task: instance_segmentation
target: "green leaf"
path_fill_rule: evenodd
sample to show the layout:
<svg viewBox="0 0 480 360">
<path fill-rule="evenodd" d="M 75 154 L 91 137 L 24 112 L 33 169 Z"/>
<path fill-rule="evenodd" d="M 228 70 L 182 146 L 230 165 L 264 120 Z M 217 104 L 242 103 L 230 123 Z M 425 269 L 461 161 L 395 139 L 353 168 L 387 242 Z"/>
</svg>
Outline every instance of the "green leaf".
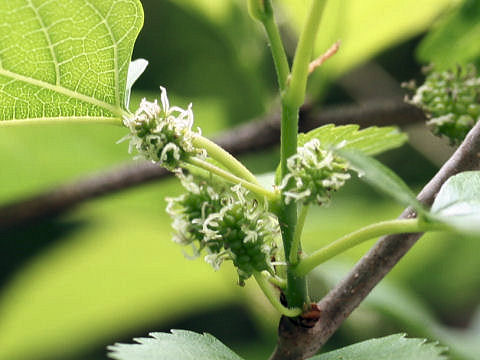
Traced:
<svg viewBox="0 0 480 360">
<path fill-rule="evenodd" d="M 447 350 L 436 343 L 427 343 L 425 339 L 406 338 L 404 334 L 396 334 L 376 339 L 372 339 L 349 346 L 327 353 L 313 357 L 309 360 L 369 360 L 373 359 L 378 360 L 411 360 L 415 359 L 428 360 L 443 360 L 448 359 L 443 354 Z"/>
<path fill-rule="evenodd" d="M 411 206 L 419 212 L 424 213 L 425 211 L 422 206 L 417 200 L 415 195 L 404 181 L 390 169 L 385 166 L 375 159 L 368 156 L 360 152 L 347 149 L 335 150 L 341 156 L 348 160 L 352 167 L 359 172 L 360 178 L 374 187 L 395 199 L 400 203 L 407 206 Z"/>
<path fill-rule="evenodd" d="M 57 0 L 0 1 L 0 125 L 41 121 L 92 121 L 118 124 L 127 110 L 125 105 L 127 76 L 134 43 L 143 23 L 143 10 L 139 0 L 73 0 L 69 1 Z"/>
<path fill-rule="evenodd" d="M 443 222 L 451 226 L 456 230 L 465 233 L 480 234 L 480 171 L 468 171 L 452 176 L 444 183 L 435 199 L 431 209 L 431 213 L 435 219 Z"/>
<path fill-rule="evenodd" d="M 402 133 L 395 127 L 371 127 L 360 130 L 358 125 L 354 125 L 336 126 L 332 124 L 327 124 L 311 131 L 305 134 L 299 134 L 298 142 L 298 146 L 302 146 L 307 142 L 315 138 L 319 140 L 321 145 L 327 147 L 334 147 L 343 144 L 342 148 L 362 151 L 365 155 L 375 155 L 390 149 L 398 147 L 404 144 L 408 139 L 406 134 Z"/>
<path fill-rule="evenodd" d="M 417 55 L 420 60 L 424 62 L 434 62 L 436 69 L 446 69 L 460 64 L 464 65 L 480 57 L 480 49 L 477 45 L 480 41 L 480 2 L 477 0 L 468 0 L 459 8 L 452 12 L 442 21 L 440 25 L 430 32 L 421 42 L 417 50 Z"/>
<path fill-rule="evenodd" d="M 173 359 L 178 360 L 243 360 L 240 357 L 214 337 L 208 334 L 203 335 L 188 331 L 182 330 L 171 330 L 171 334 L 167 333 L 150 333 L 151 338 L 141 338 L 133 339 L 140 344 L 116 344 L 107 348 L 111 351 L 109 357 L 119 360 L 169 360 Z"/>
</svg>

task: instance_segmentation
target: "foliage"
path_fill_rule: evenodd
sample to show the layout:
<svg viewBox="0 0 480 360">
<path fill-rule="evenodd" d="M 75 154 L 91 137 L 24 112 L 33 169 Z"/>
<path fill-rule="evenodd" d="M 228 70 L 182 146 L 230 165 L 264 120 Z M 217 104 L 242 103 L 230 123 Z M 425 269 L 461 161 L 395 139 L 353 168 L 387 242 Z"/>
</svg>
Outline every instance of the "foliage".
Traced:
<svg viewBox="0 0 480 360">
<path fill-rule="evenodd" d="M 338 359 L 347 360 L 368 360 L 374 358 L 380 360 L 386 360 L 394 358 L 396 360 L 411 359 L 434 360 L 447 359 L 442 354 L 446 349 L 434 343 L 428 343 L 424 340 L 418 339 L 406 339 L 404 334 L 397 334 L 382 338 L 369 340 L 334 351 L 311 358 L 313 360 L 334 360 Z"/>
<path fill-rule="evenodd" d="M 359 131 L 356 126 L 333 127 L 329 125 L 296 138 L 296 132 L 283 131 L 279 181 L 282 185 L 271 190 L 262 186 L 254 175 L 235 159 L 197 133 L 190 133 L 193 117 L 190 106 L 187 111 L 175 106 L 176 115 L 170 113 L 164 95 L 161 108 L 145 101 L 141 110 L 132 115 L 129 104 L 131 86 L 145 69 L 146 61 L 142 60 L 129 63 L 134 41 L 142 22 L 141 5 L 136 1 L 86 2 L 79 0 L 69 7 L 59 6 L 56 1 L 43 3 L 32 2 L 26 7 L 14 8 L 11 2 L 4 4 L 6 10 L 0 33 L 15 28 L 13 40 L 0 36 L 2 73 L 5 82 L 2 93 L 5 106 L 1 125 L 26 124 L 33 122 L 98 122 L 108 124 L 120 124 L 122 120 L 132 133 L 128 136 L 132 145 L 148 159 L 172 169 L 207 175 L 202 181 L 194 180 L 202 199 L 190 199 L 188 192 L 172 202 L 177 208 L 175 220 L 179 226 L 178 215 L 184 216 L 183 227 L 177 226 L 178 239 L 187 232 L 195 241 L 197 250 L 206 249 L 208 260 L 217 268 L 221 260 L 230 259 L 237 269 L 241 283 L 253 275 L 276 310 L 288 316 L 296 316 L 304 309 L 308 298 L 301 288 L 307 281 L 293 271 L 297 262 L 302 263 L 296 252 L 301 249 L 301 230 L 308 208 L 304 207 L 297 220 L 295 199 L 287 196 L 293 191 L 289 173 L 295 172 L 288 162 L 298 164 L 296 183 L 303 187 L 300 192 L 316 187 L 314 196 L 338 189 L 347 177 L 346 170 L 351 165 L 333 152 L 339 147 L 347 150 L 360 149 L 371 155 L 399 146 L 405 142 L 406 137 L 392 128 L 371 128 Z M 283 110 L 288 115 L 287 122 L 293 124 L 304 94 L 307 77 L 305 70 L 314 51 L 315 34 L 319 21 L 318 11 L 310 12 L 311 21 L 302 32 L 298 53 L 288 82 L 289 64 L 282 57 L 283 48 L 275 39 L 275 23 L 269 23 L 273 17 L 273 11 L 256 17 L 266 27 L 278 73 L 280 89 L 287 88 L 286 92 L 280 92 Z M 151 236 L 157 237 L 165 223 L 154 215 L 160 205 L 151 205 L 140 211 L 151 215 L 132 224 L 130 217 L 114 216 L 119 211 L 112 206 L 112 230 L 119 224 L 131 223 L 135 228 L 144 229 L 154 222 L 158 228 Z M 367 166 L 367 173 L 386 181 L 403 194 L 399 197 L 410 204 L 414 203 L 403 184 L 378 166 Z M 205 207 L 205 189 L 200 189 L 204 180 L 210 183 L 219 183 L 212 198 L 218 206 L 210 211 Z M 381 231 L 394 232 L 406 225 L 397 222 L 394 227 L 372 225 L 376 230 L 372 232 L 360 230 L 365 235 Z M 220 12 L 209 13 L 207 17 L 218 20 L 222 13 L 227 14 L 229 6 L 223 6 Z M 177 0 L 190 11 L 206 6 L 207 2 L 197 1 L 191 7 Z M 177 332 L 171 335 L 156 334 L 160 338 L 171 339 L 187 332 Z M 276 240 L 279 226 L 282 231 L 283 244 Z M 12 65 L 19 52 L 22 56 L 22 63 Z M 78 132 L 71 137 L 73 144 L 82 132 L 71 125 Z M 279 290 L 286 298 L 289 306 L 279 299 Z M 7 340 L 9 349 L 15 349 L 15 341 Z M 322 160 L 335 157 L 334 166 Z M 30 21 L 18 22 L 19 13 Z M 87 35 L 79 33 L 85 28 L 92 29 Z M 106 231 L 94 239 L 112 235 Z M 153 283 L 136 279 L 134 284 Z M 190 287 L 202 290 L 203 286 L 195 286 L 195 280 Z M 314 161 L 303 161 L 310 153 Z M 58 142 L 68 138 L 60 133 Z M 434 11 L 418 11 L 430 16 Z M 165 269 L 182 266 L 169 266 L 165 260 Z M 91 146 L 92 158 L 98 157 Z M 170 131 L 164 140 L 164 128 Z M 171 119 L 171 126 L 161 125 Z M 138 297 L 129 303 L 139 304 Z M 88 231 L 77 238 L 88 237 Z M 346 248 L 358 242 L 358 237 L 351 243 Z M 230 32 L 230 40 L 238 36 Z M 144 200 L 151 202 L 151 193 Z M 30 41 L 16 41 L 31 37 Z M 126 234 L 117 237 L 128 239 Z M 173 143 L 179 150 L 171 149 Z M 337 177 L 339 171 L 345 178 Z M 4 53 L 9 61 L 4 62 Z M 331 71 L 334 76 L 340 72 Z M 90 333 L 88 323 L 85 328 Z"/>
<path fill-rule="evenodd" d="M 109 347 L 111 358 L 119 360 L 149 360 L 176 359 L 180 360 L 197 359 L 228 360 L 242 360 L 238 356 L 209 334 L 202 335 L 187 331 L 172 330 L 172 334 L 162 333 L 150 333 L 151 338 L 144 338 L 134 339 L 140 344 L 117 344 Z M 394 358 L 398 360 L 418 358 L 424 360 L 441 360 L 447 358 L 441 354 L 447 350 L 434 343 L 428 343 L 424 340 L 418 339 L 407 339 L 403 333 L 382 338 L 370 340 L 356 344 L 328 353 L 312 357 L 311 360 L 332 360 L 336 359 L 349 360 L 368 360 L 373 358 L 381 360 L 386 360 Z"/>
<path fill-rule="evenodd" d="M 241 358 L 234 353 L 214 337 L 208 334 L 201 335 L 189 331 L 177 330 L 172 330 L 171 334 L 163 333 L 150 333 L 151 338 L 141 338 L 135 339 L 139 344 L 134 345 L 124 344 L 117 344 L 109 347 L 111 358 L 119 360 L 167 360 L 171 359 L 186 360 L 190 359 L 194 360 L 241 360 Z"/>
</svg>

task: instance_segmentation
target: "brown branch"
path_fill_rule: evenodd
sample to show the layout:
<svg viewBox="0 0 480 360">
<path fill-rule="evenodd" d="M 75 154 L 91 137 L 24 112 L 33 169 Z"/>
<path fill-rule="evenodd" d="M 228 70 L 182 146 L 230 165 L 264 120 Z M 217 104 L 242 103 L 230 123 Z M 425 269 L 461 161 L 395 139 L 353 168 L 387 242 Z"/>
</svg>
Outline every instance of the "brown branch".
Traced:
<svg viewBox="0 0 480 360">
<path fill-rule="evenodd" d="M 0 207 L 0 230 L 5 228 L 54 215 L 64 212 L 87 200 L 102 196 L 142 184 L 161 179 L 168 176 L 168 172 L 150 163 L 142 163 L 123 165 L 61 186 L 46 192 Z M 361 106 L 355 105 L 332 107 L 319 111 L 308 105 L 302 108 L 300 116 L 300 131 L 307 131 L 327 123 L 334 123 L 338 125 L 357 123 L 364 127 L 375 125 L 405 125 L 425 120 L 423 113 L 414 107 L 403 103 L 386 101 L 368 104 Z M 280 116 L 276 114 L 267 117 L 260 121 L 254 121 L 230 130 L 215 140 L 217 143 L 233 154 L 237 155 L 268 148 L 279 143 L 280 134 Z"/>
<path fill-rule="evenodd" d="M 372 290 L 409 250 L 422 235 L 420 232 L 416 234 L 401 234 L 382 237 L 362 259 L 358 262 L 345 279 L 332 289 L 317 305 L 321 313 L 319 320 L 312 328 L 304 328 L 288 318 L 283 317 L 280 322 L 279 329 L 279 343 L 270 360 L 296 360 L 305 359 L 315 354 L 338 328 L 342 323 Z M 419 201 L 426 205 L 430 206 L 443 183 L 451 176 L 462 171 L 475 170 L 480 168 L 480 121 L 470 132 L 462 144 L 418 195 Z M 417 215 L 410 209 L 406 209 L 399 218 L 411 218 Z"/>
</svg>

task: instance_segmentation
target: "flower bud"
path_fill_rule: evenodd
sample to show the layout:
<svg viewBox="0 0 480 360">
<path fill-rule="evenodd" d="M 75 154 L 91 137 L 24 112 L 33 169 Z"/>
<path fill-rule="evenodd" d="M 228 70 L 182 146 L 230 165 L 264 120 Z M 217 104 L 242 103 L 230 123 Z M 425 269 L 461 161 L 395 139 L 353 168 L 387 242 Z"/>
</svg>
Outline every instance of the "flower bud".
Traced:
<svg viewBox="0 0 480 360">
<path fill-rule="evenodd" d="M 417 88 L 415 93 L 411 99 L 407 99 L 408 102 L 421 108 L 430 120 L 426 123 L 432 128 L 433 133 L 440 136 L 444 136 L 449 138 L 452 144 L 459 144 L 474 125 L 480 119 L 480 78 L 477 77 L 475 68 L 471 65 L 463 69 L 459 67 L 455 70 L 439 72 L 431 71 L 427 76 L 423 85 Z"/>
<path fill-rule="evenodd" d="M 173 227 L 175 231 L 174 240 L 179 243 L 192 246 L 195 255 L 199 255 L 202 250 L 206 250 L 205 260 L 217 270 L 224 260 L 231 260 L 237 269 L 240 284 L 250 277 L 254 271 L 269 271 L 273 273 L 273 268 L 270 262 L 277 249 L 276 242 L 280 235 L 279 225 L 275 216 L 267 210 L 266 204 L 261 205 L 249 194 L 247 190 L 238 185 L 231 188 L 219 183 L 189 176 L 180 175 L 183 185 L 187 189 L 187 193 L 176 198 L 167 198 L 168 204 L 167 211 L 173 218 Z"/>
<path fill-rule="evenodd" d="M 170 107 L 165 88 L 161 87 L 161 107 L 156 100 L 153 103 L 143 99 L 138 109 L 132 117 L 128 117 L 124 119 L 124 125 L 130 130 L 130 134 L 119 141 L 129 139 L 129 153 L 135 148 L 141 157 L 163 166 L 170 170 L 173 170 L 179 167 L 179 163 L 190 156 L 205 156 L 204 151 L 194 147 L 192 143 L 192 139 L 195 134 L 192 130 L 193 120 L 193 113 L 191 109 L 191 105 L 185 110 L 175 106 Z"/>
<path fill-rule="evenodd" d="M 331 196 L 331 192 L 338 190 L 351 176 L 347 173 L 349 166 L 347 162 L 337 156 L 332 152 L 321 148 L 320 141 L 316 138 L 306 143 L 303 147 L 299 147 L 296 154 L 287 159 L 287 166 L 289 173 L 283 178 L 280 188 L 287 204 L 292 201 L 297 201 L 307 204 L 316 203 L 320 205 L 328 203 Z"/>
<path fill-rule="evenodd" d="M 210 215 L 204 223 L 204 233 L 208 243 L 221 241 L 224 251 L 219 253 L 216 257 L 208 256 L 216 264 L 221 263 L 221 259 L 232 260 L 234 265 L 237 269 L 240 285 L 254 273 L 266 270 L 273 273 L 273 268 L 270 260 L 275 256 L 277 239 L 280 235 L 280 229 L 276 217 L 268 211 L 266 204 L 259 204 L 256 199 L 250 197 L 247 190 L 237 185 L 232 188 L 230 193 L 224 200 L 224 205 L 218 213 Z"/>
</svg>

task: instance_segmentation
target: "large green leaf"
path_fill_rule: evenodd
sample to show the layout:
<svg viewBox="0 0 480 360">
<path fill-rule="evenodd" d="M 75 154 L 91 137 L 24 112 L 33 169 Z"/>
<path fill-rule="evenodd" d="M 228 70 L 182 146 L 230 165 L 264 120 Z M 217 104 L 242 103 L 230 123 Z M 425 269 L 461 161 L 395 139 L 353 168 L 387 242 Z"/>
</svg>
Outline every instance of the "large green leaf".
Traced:
<svg viewBox="0 0 480 360">
<path fill-rule="evenodd" d="M 349 346 L 324 354 L 313 357 L 310 360 L 369 360 L 373 359 L 378 360 L 411 360 L 415 359 L 428 360 L 444 360 L 447 358 L 443 354 L 446 349 L 437 345 L 436 343 L 427 343 L 426 340 L 406 338 L 404 334 L 396 334 L 381 338 L 369 340 Z"/>
<path fill-rule="evenodd" d="M 435 199 L 431 209 L 433 217 L 451 226 L 457 231 L 467 233 L 480 234 L 480 171 L 467 171 L 451 177 L 444 183 Z"/>
<path fill-rule="evenodd" d="M 109 123 L 119 123 L 127 109 L 125 104 L 127 75 L 134 43 L 143 23 L 143 10 L 139 0 L 11 0 L 0 2 L 0 124 L 10 124 L 22 121 L 93 121 Z"/>
<path fill-rule="evenodd" d="M 298 141 L 298 145 L 302 146 L 307 142 L 315 138 L 319 140 L 321 145 L 325 147 L 333 147 L 342 144 L 342 148 L 362 151 L 365 155 L 375 155 L 384 151 L 401 146 L 407 141 L 407 135 L 399 131 L 394 127 L 370 127 L 359 131 L 359 125 L 354 125 L 336 126 L 332 124 L 327 124 L 311 131 L 305 134 L 299 134 Z"/>
<path fill-rule="evenodd" d="M 447 68 L 460 64 L 464 65 L 480 57 L 480 47 L 476 45 L 480 42 L 480 2 L 477 0 L 467 0 L 460 8 L 450 14 L 434 29 L 426 36 L 420 44 L 417 50 L 418 57 L 421 61 L 434 63 L 437 69 Z"/>
<path fill-rule="evenodd" d="M 172 359 L 179 360 L 243 360 L 240 357 L 214 337 L 208 334 L 198 334 L 190 331 L 178 330 L 172 330 L 171 334 L 167 333 L 151 333 L 152 338 L 139 338 L 134 340 L 140 344 L 116 344 L 109 347 L 111 358 L 119 360 L 168 360 Z"/>
<path fill-rule="evenodd" d="M 425 212 L 422 205 L 418 201 L 415 195 L 404 181 L 390 169 L 385 166 L 375 159 L 368 156 L 360 152 L 347 149 L 336 150 L 338 154 L 348 160 L 352 167 L 359 172 L 361 179 L 388 195 L 389 195 L 400 203 L 407 206 L 411 206 L 420 212 Z"/>
</svg>

